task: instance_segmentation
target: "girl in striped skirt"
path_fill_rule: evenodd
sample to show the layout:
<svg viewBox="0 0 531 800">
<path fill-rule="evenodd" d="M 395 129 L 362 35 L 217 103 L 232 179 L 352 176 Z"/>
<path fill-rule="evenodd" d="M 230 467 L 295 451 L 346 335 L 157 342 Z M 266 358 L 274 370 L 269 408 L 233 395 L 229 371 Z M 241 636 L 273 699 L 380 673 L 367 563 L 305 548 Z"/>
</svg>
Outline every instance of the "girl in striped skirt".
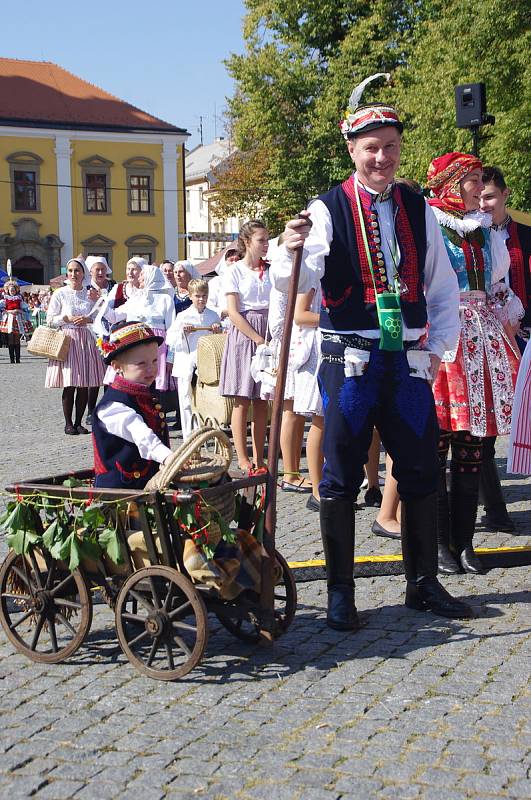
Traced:
<svg viewBox="0 0 531 800">
<path fill-rule="evenodd" d="M 235 402 L 231 420 L 232 433 L 240 469 L 247 472 L 253 467 L 263 467 L 263 455 L 267 424 L 267 402 L 260 397 L 260 384 L 254 381 L 250 373 L 250 364 L 257 347 L 265 341 L 271 284 L 268 272 L 268 263 L 264 260 L 268 249 L 268 230 L 262 222 L 254 220 L 245 224 L 239 232 L 238 249 L 243 255 L 242 259 L 234 264 L 224 275 L 224 291 L 227 301 L 228 315 L 231 323 L 221 365 L 219 392 L 224 396 L 233 397 Z M 253 407 L 252 435 L 253 463 L 249 459 L 247 448 L 247 415 L 251 402 Z"/>
<path fill-rule="evenodd" d="M 70 339 L 70 345 L 66 361 L 49 360 L 45 383 L 45 388 L 63 388 L 62 403 L 65 422 L 65 433 L 71 435 L 90 433 L 81 423 L 87 405 L 88 388 L 100 386 L 103 380 L 104 366 L 96 347 L 94 336 L 88 326 L 92 323 L 91 313 L 98 296 L 90 290 L 84 287 L 85 269 L 81 260 L 71 259 L 67 265 L 67 285 L 57 290 L 51 297 L 47 313 L 47 324 L 52 327 L 61 329 Z M 75 417 L 72 421 L 75 403 Z"/>
</svg>

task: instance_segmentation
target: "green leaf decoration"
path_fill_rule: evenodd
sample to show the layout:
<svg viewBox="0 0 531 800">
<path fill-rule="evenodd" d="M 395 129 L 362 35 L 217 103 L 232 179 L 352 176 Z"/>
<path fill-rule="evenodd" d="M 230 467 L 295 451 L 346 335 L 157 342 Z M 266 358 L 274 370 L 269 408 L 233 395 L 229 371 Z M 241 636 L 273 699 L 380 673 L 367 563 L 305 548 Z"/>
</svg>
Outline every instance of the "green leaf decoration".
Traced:
<svg viewBox="0 0 531 800">
<path fill-rule="evenodd" d="M 32 545 L 40 541 L 40 536 L 33 531 L 27 531 L 22 529 L 18 529 L 8 533 L 6 538 L 8 546 L 12 549 L 19 555 L 25 554 L 30 550 Z"/>
<path fill-rule="evenodd" d="M 92 505 L 83 512 L 82 519 L 82 523 L 84 527 L 95 529 L 104 526 L 106 522 L 106 517 L 102 506 Z"/>
<path fill-rule="evenodd" d="M 65 560 L 69 557 L 70 553 L 71 546 L 71 542 L 75 535 L 73 531 L 72 531 L 65 540 L 58 539 L 50 549 L 50 555 L 57 560 Z"/>
<path fill-rule="evenodd" d="M 72 571 L 78 568 L 82 557 L 82 552 L 80 540 L 78 538 L 73 532 L 70 538 L 69 536 L 70 550 L 69 569 Z"/>
<path fill-rule="evenodd" d="M 98 543 L 114 564 L 118 564 L 123 563 L 123 559 L 120 541 L 118 535 L 116 528 L 105 527 L 98 535 Z"/>
<path fill-rule="evenodd" d="M 100 560 L 102 556 L 102 549 L 94 534 L 89 536 L 85 534 L 80 541 L 80 548 L 83 558 L 90 559 L 96 561 Z"/>
<path fill-rule="evenodd" d="M 83 481 L 79 480 L 75 478 L 71 477 L 63 481 L 63 486 L 67 487 L 68 488 L 75 488 L 83 485 Z"/>
</svg>

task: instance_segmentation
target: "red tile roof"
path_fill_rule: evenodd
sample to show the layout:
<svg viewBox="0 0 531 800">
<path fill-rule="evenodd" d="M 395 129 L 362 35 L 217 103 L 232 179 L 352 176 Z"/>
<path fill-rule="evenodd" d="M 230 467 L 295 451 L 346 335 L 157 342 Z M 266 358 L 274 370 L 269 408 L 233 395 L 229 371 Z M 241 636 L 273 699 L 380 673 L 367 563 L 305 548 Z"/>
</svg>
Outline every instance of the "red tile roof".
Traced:
<svg viewBox="0 0 531 800">
<path fill-rule="evenodd" d="M 0 124 L 24 125 L 71 128 L 117 130 L 129 129 L 181 133 L 187 132 L 183 129 L 169 124 L 108 93 L 51 62 L 47 62 L 0 58 Z"/>
</svg>

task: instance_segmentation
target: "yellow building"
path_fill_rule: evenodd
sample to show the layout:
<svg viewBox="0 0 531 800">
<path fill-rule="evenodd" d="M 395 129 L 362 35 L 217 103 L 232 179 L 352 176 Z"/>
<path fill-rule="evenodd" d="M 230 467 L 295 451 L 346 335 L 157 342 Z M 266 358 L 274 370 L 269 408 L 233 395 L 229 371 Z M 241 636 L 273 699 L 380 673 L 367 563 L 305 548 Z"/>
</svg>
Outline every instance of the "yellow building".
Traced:
<svg viewBox="0 0 531 800">
<path fill-rule="evenodd" d="M 142 255 L 150 262 L 186 257 L 186 213 L 184 167 L 184 148 L 188 133 L 142 111 L 51 63 L 0 58 L 0 267 L 4 268 L 9 257 L 13 263 L 13 275 L 37 283 L 47 283 L 74 255 L 105 255 L 117 279 L 124 277 L 126 261 L 133 255 Z"/>
</svg>

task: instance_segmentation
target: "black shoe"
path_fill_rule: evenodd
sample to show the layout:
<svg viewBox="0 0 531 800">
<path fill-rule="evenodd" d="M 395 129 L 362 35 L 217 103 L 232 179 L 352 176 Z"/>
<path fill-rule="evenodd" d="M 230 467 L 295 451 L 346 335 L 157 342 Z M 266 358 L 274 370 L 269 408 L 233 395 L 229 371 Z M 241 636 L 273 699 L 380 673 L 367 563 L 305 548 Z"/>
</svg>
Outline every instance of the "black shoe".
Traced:
<svg viewBox="0 0 531 800">
<path fill-rule="evenodd" d="M 382 493 L 378 487 L 371 487 L 365 492 L 364 497 L 364 502 L 366 506 L 373 507 L 380 507 L 382 502 Z"/>
<path fill-rule="evenodd" d="M 70 423 L 65 425 L 65 429 L 64 430 L 65 434 L 70 435 L 78 435 L 78 431 L 76 427 Z"/>
<path fill-rule="evenodd" d="M 459 565 L 446 545 L 438 543 L 438 572 L 441 574 L 459 574 L 461 570 Z"/>
<path fill-rule="evenodd" d="M 334 586 L 328 589 L 328 608 L 326 621 L 328 626 L 336 630 L 351 631 L 359 629 L 359 622 L 357 614 L 357 610 L 354 603 L 354 588 L 349 586 Z"/>
<path fill-rule="evenodd" d="M 82 425 L 81 424 L 77 424 L 76 427 L 78 434 L 88 434 L 90 433 L 89 430 Z"/>
<path fill-rule="evenodd" d="M 311 494 L 306 503 L 306 508 L 312 511 L 314 511 L 318 512 L 320 509 L 320 504 L 319 500 L 317 500 L 313 494 Z"/>
<path fill-rule="evenodd" d="M 476 555 L 472 546 L 471 546 L 464 549 L 460 554 L 459 559 L 462 567 L 465 572 L 475 574 L 484 574 L 485 571 L 478 556 Z"/>
<path fill-rule="evenodd" d="M 482 520 L 489 530 L 511 533 L 515 531 L 515 526 L 508 514 L 496 463 L 493 456 L 484 460 L 481 468 L 480 479 L 480 498 L 484 505 L 485 509 L 485 515 Z"/>
<path fill-rule="evenodd" d="M 440 469 L 439 474 L 437 496 L 437 543 L 438 565 L 438 572 L 444 574 L 457 574 L 461 572 L 460 565 L 457 563 L 449 549 L 450 525 L 450 519 L 449 502 L 446 481 L 446 467 L 444 464 Z"/>
<path fill-rule="evenodd" d="M 407 582 L 405 604 L 408 608 L 423 611 L 431 611 L 436 614 L 448 618 L 461 619 L 474 617 L 474 612 L 469 605 L 451 596 L 436 578 L 425 578 L 419 583 Z"/>
<path fill-rule="evenodd" d="M 321 533 L 326 563 L 328 596 L 327 624 L 337 630 L 355 630 L 358 626 L 357 614 L 354 601 L 353 563 L 354 559 L 354 513 L 352 500 L 322 498 L 319 505 Z"/>
<path fill-rule="evenodd" d="M 401 534 L 390 531 L 386 529 L 382 526 L 375 520 L 372 525 L 371 529 L 372 533 L 377 536 L 384 537 L 397 540 L 401 540 Z"/>
<path fill-rule="evenodd" d="M 512 533 L 515 531 L 515 526 L 508 513 L 505 504 L 501 503 L 500 505 L 490 507 L 485 509 L 487 511 L 481 520 L 487 529 L 494 532 L 499 531 L 499 532 Z"/>
<path fill-rule="evenodd" d="M 461 473 L 452 469 L 451 478 L 450 507 L 450 550 L 466 572 L 482 572 L 482 568 L 473 551 L 473 540 L 478 503 L 479 473 Z"/>
</svg>

